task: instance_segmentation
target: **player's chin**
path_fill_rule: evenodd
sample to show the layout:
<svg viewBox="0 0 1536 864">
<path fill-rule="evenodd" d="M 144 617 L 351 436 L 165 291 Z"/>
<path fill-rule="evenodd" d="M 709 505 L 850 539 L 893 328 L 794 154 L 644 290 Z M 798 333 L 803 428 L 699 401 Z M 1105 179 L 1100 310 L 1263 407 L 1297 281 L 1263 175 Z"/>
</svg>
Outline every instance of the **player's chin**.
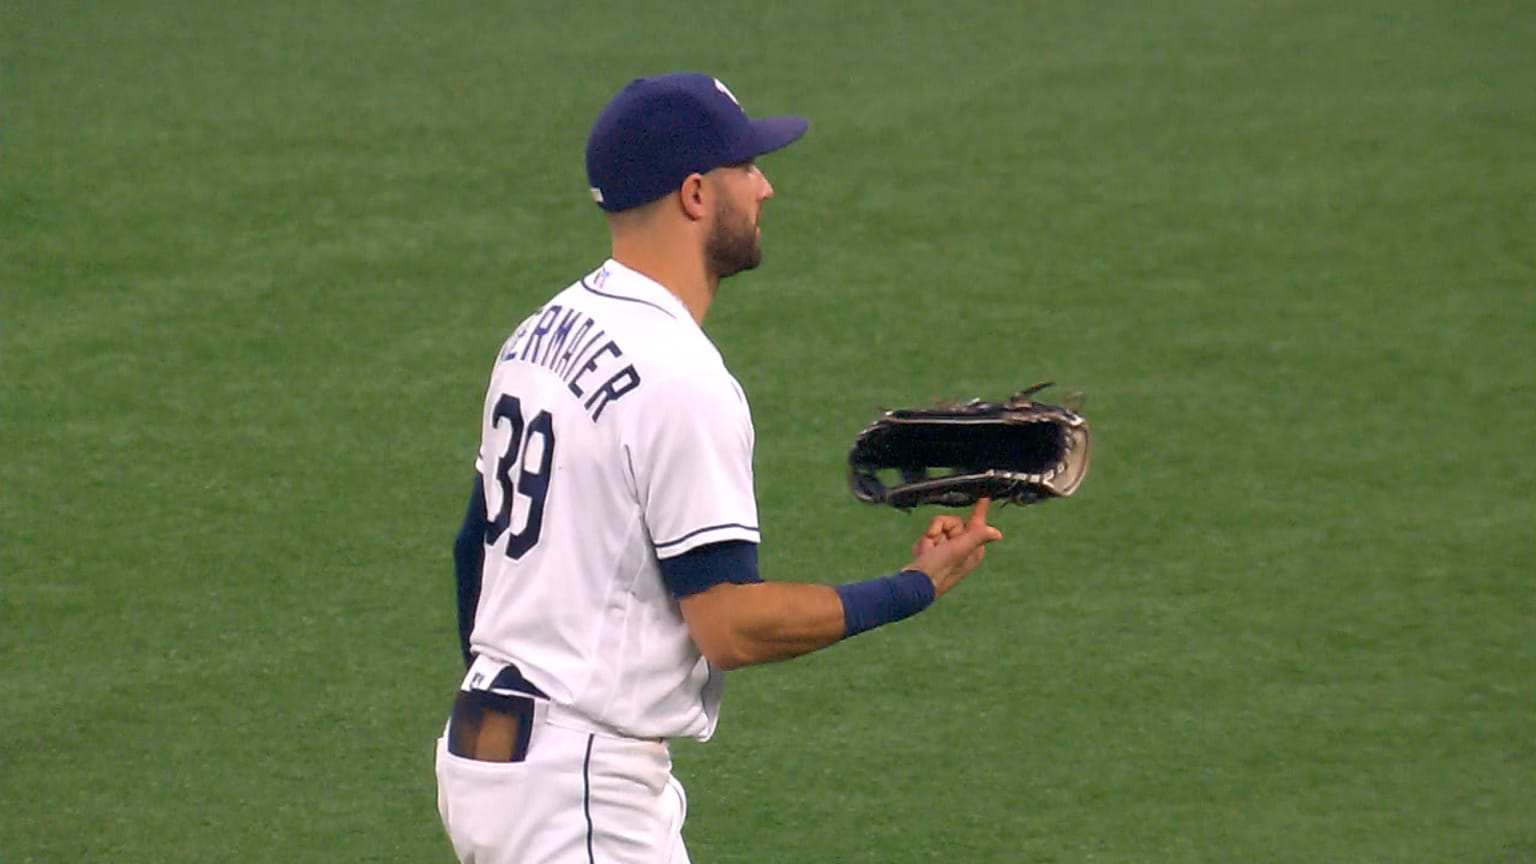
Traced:
<svg viewBox="0 0 1536 864">
<path fill-rule="evenodd" d="M 719 278 L 727 278 L 738 273 L 756 268 L 761 262 L 763 254 L 759 236 L 755 226 L 753 232 L 739 231 L 733 234 L 720 234 L 712 236 L 706 248 L 706 255 L 711 271 Z"/>
<path fill-rule="evenodd" d="M 763 256 L 763 251 L 759 236 L 754 236 L 752 242 L 741 249 L 741 253 L 737 262 L 740 271 L 746 271 L 755 269 L 762 264 Z"/>
</svg>

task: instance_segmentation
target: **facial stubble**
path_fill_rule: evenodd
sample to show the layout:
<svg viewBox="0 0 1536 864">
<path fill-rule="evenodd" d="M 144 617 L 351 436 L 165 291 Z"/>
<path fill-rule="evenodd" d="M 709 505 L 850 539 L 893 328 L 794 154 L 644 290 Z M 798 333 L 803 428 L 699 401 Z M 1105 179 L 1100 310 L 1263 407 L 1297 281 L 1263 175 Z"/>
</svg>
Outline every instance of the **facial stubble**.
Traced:
<svg viewBox="0 0 1536 864">
<path fill-rule="evenodd" d="M 714 225 L 706 243 L 705 252 L 707 262 L 712 274 L 718 279 L 723 279 L 757 267 L 761 262 L 762 254 L 756 223 L 743 212 L 732 205 L 722 201 L 715 214 Z"/>
</svg>

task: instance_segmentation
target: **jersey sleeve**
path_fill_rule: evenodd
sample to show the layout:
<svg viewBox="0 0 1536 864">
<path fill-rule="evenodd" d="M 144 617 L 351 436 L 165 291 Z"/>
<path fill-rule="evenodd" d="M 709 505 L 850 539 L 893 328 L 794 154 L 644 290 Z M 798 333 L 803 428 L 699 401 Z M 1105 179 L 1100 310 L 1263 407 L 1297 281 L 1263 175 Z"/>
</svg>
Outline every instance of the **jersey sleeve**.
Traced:
<svg viewBox="0 0 1536 864">
<path fill-rule="evenodd" d="M 454 559 L 460 643 L 466 666 L 472 661 L 470 638 L 481 589 L 485 549 L 484 540 L 487 526 L 482 475 L 476 473 L 462 526 L 454 542 L 453 555 Z"/>
<path fill-rule="evenodd" d="M 750 584 L 763 581 L 759 574 L 757 552 L 758 544 L 739 540 L 728 540 L 694 548 L 685 553 L 658 561 L 663 582 L 673 597 L 681 598 L 702 592 L 721 583 Z"/>
<path fill-rule="evenodd" d="M 752 471 L 754 437 L 748 404 L 737 383 L 724 373 L 681 377 L 653 383 L 641 410 L 635 413 L 627 453 L 647 528 L 658 559 L 669 559 L 709 544 L 738 540 L 756 544 L 760 539 Z"/>
</svg>

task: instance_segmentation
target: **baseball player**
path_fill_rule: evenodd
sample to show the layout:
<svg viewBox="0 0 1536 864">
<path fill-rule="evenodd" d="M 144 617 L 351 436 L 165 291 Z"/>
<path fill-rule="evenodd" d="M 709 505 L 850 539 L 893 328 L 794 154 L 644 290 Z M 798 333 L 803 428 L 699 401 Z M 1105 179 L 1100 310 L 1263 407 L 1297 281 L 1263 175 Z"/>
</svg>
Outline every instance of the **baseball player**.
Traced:
<svg viewBox="0 0 1536 864">
<path fill-rule="evenodd" d="M 835 586 L 760 579 L 752 464 L 754 432 L 746 396 L 701 327 L 722 279 L 757 266 L 761 259 L 759 215 L 774 190 L 755 160 L 800 138 L 808 124 L 797 116 L 750 120 L 726 85 L 707 75 L 680 73 L 632 81 L 602 110 L 590 132 L 585 161 L 593 198 L 608 218 L 613 256 L 531 313 L 499 348 L 486 394 L 473 493 L 456 548 L 461 636 L 468 666 L 436 755 L 440 815 L 460 861 L 484 864 L 559 862 L 687 862 L 681 831 L 686 807 L 683 789 L 672 775 L 667 739 L 713 735 L 727 670 L 793 657 L 920 612 L 980 563 L 985 544 L 1000 538 L 982 500 L 968 518 L 937 516 L 913 547 L 914 561 L 895 575 Z"/>
</svg>

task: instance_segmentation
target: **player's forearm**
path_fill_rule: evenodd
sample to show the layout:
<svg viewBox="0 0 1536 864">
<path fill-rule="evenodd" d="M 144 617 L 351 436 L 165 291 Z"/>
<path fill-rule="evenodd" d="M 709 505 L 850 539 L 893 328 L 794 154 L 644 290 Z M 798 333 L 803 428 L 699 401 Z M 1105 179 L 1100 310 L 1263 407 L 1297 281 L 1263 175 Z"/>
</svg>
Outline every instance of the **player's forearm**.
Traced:
<svg viewBox="0 0 1536 864">
<path fill-rule="evenodd" d="M 836 590 L 828 586 L 802 583 L 759 582 L 748 584 L 722 584 L 681 601 L 683 613 L 695 642 L 714 667 L 726 669 L 790 659 L 831 645 L 845 637 L 844 605 Z"/>
<path fill-rule="evenodd" d="M 721 584 L 681 601 L 684 616 L 696 645 L 714 665 L 724 669 L 788 659 L 811 652 L 870 629 L 904 619 L 927 608 L 938 596 L 933 579 L 925 572 L 908 569 L 894 575 L 833 587 L 800 583 L 773 583 Z"/>
</svg>

